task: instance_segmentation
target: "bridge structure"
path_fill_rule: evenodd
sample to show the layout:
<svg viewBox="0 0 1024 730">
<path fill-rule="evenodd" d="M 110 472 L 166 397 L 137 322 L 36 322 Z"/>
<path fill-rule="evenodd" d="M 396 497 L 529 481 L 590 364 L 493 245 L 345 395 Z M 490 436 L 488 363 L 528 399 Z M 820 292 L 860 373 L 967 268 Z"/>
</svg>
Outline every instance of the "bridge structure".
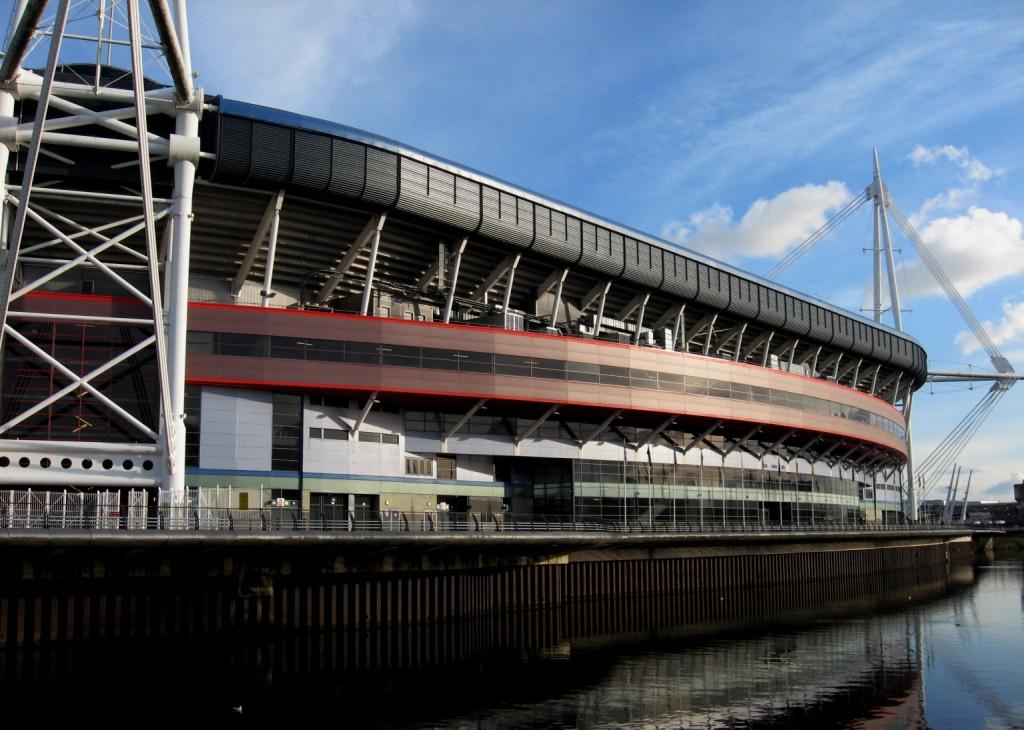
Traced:
<svg viewBox="0 0 1024 730">
<path fill-rule="evenodd" d="M 868 200 L 875 207 L 875 317 L 864 318 L 576 208 L 372 133 L 206 93 L 193 83 L 185 2 L 18 0 L 0 70 L 0 216 L 0 304 L 3 389 L 0 393 L 0 513 L 87 514 L 108 520 L 131 514 L 151 528 L 166 512 L 287 507 L 314 522 L 357 521 L 370 514 L 439 521 L 449 514 L 540 514 L 572 524 L 644 525 L 651 532 L 677 525 L 804 526 L 902 523 L 917 514 L 908 422 L 914 393 L 929 377 L 925 351 L 901 329 L 887 212 L 911 233 L 876 169 L 873 183 L 798 251 L 802 253 Z M 894 327 L 883 324 L 880 281 L 885 254 Z M 1003 358 L 1000 374 L 985 414 L 1016 377 Z M 959 448 L 980 423 L 978 415 L 958 430 Z M 918 464 L 919 475 L 941 468 L 946 455 Z M 24 68 L 46 49 L 43 68 Z"/>
</svg>

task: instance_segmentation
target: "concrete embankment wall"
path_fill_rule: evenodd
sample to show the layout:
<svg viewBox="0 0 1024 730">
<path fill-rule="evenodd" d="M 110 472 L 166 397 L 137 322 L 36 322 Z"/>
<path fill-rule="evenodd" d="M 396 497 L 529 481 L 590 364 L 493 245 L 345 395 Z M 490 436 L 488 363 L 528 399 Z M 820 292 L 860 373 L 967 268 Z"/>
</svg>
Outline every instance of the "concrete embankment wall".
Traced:
<svg viewBox="0 0 1024 730">
<path fill-rule="evenodd" d="M 753 617 L 761 610 L 758 597 L 770 593 L 776 603 L 802 606 L 812 599 L 854 601 L 881 587 L 933 581 L 953 566 L 970 564 L 972 552 L 970 538 L 945 535 L 770 537 L 695 539 L 542 537 L 527 539 L 347 539 L 227 540 L 198 535 L 174 536 L 142 541 L 119 537 L 22 535 L 0 544 L 0 645 L 30 645 L 76 641 L 221 634 L 241 630 L 261 631 L 379 629 L 421 626 L 485 616 L 507 617 L 538 610 L 566 610 L 571 621 L 614 629 L 608 605 L 616 604 L 615 621 L 629 623 L 653 605 L 679 606 L 681 622 L 690 614 L 711 618 L 717 602 L 747 603 Z"/>
</svg>

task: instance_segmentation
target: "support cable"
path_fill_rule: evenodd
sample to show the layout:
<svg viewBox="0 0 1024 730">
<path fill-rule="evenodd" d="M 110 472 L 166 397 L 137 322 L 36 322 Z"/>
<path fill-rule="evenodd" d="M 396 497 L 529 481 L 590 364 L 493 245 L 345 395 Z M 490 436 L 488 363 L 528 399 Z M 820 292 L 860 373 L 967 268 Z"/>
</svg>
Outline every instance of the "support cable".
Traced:
<svg viewBox="0 0 1024 730">
<path fill-rule="evenodd" d="M 773 266 L 764 276 L 769 279 L 775 279 L 797 260 L 823 240 L 866 202 L 871 198 L 866 190 L 853 199 L 842 209 L 817 230 Z"/>
</svg>

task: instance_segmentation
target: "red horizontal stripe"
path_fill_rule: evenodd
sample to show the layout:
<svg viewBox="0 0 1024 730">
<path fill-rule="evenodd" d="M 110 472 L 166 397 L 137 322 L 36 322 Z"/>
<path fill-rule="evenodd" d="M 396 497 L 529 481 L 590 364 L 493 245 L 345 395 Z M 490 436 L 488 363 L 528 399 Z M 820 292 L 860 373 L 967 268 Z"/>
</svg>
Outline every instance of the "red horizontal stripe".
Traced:
<svg viewBox="0 0 1024 730">
<path fill-rule="evenodd" d="M 446 324 L 439 322 L 428 322 L 309 310 L 277 309 L 265 308 L 253 305 L 243 305 L 203 302 L 190 302 L 190 308 L 228 311 L 249 310 L 263 314 L 349 320 L 377 320 L 394 325 L 414 327 L 458 329 L 468 328 L 474 331 L 511 337 L 539 338 L 566 341 L 566 336 L 534 332 L 524 332 L 477 325 L 459 324 Z M 575 342 L 582 343 L 589 346 L 634 349 L 648 353 L 653 352 L 665 357 L 689 357 L 707 359 L 737 367 L 750 368 L 762 373 L 767 369 L 755 364 L 733 361 L 691 353 L 682 353 L 600 340 L 587 340 L 580 338 L 570 338 Z M 812 381 L 816 384 L 836 388 L 848 395 L 852 393 L 860 397 L 870 398 L 885 406 L 902 419 L 902 414 L 888 401 L 837 383 L 801 374 L 769 369 L 771 373 L 787 377 Z"/>
</svg>

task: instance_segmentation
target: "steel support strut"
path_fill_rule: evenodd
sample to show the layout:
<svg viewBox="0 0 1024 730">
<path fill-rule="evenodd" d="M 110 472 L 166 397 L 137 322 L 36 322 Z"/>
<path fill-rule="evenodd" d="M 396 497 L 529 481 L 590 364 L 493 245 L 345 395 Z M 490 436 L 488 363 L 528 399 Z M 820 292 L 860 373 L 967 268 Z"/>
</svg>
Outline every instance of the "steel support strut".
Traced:
<svg viewBox="0 0 1024 730">
<path fill-rule="evenodd" d="M 166 322 L 168 362 L 167 382 L 172 417 L 170 421 L 173 432 L 169 437 L 175 451 L 168 461 L 168 470 L 162 491 L 175 502 L 185 499 L 185 378 L 190 250 L 194 183 L 196 170 L 196 160 L 180 159 L 174 162 L 174 185 L 171 210 L 171 245 L 167 265 L 171 268 L 170 285 L 164 317 Z M 193 104 L 179 109 L 175 115 L 176 135 L 199 142 L 199 114 Z M 188 23 L 184 3 L 176 3 L 176 30 L 183 67 L 190 72 Z M 186 105 L 192 98 L 183 98 L 178 101 Z M 197 89 L 198 98 L 202 100 L 202 92 Z M 177 84 L 180 93 L 182 84 Z"/>
</svg>

